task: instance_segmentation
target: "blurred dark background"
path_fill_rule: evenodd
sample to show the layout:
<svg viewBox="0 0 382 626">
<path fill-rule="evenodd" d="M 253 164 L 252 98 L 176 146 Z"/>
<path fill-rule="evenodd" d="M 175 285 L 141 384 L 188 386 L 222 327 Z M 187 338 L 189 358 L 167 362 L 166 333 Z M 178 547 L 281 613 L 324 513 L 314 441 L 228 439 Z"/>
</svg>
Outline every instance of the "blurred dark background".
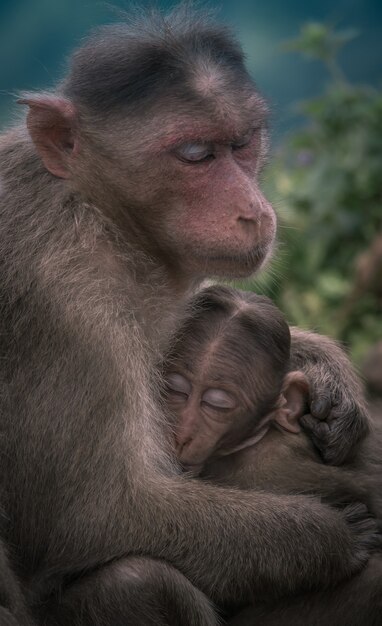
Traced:
<svg viewBox="0 0 382 626">
<path fill-rule="evenodd" d="M 269 294 L 285 312 L 290 322 L 337 337 L 347 345 L 355 362 L 363 368 L 372 390 L 382 394 L 382 10 L 381 0 L 288 0 L 223 0 L 204 4 L 216 8 L 220 17 L 235 28 L 247 54 L 249 67 L 259 87 L 271 103 L 272 160 L 264 175 L 264 184 L 280 214 L 280 242 L 275 261 L 259 280 L 244 285 Z M 19 90 L 50 88 L 65 72 L 65 57 L 89 30 L 98 24 L 123 19 L 121 11 L 129 9 L 131 2 L 115 0 L 111 3 L 95 0 L 0 0 L 0 123 L 2 127 L 15 120 L 15 100 Z M 134 5 L 169 8 L 177 2 L 138 2 Z"/>
</svg>

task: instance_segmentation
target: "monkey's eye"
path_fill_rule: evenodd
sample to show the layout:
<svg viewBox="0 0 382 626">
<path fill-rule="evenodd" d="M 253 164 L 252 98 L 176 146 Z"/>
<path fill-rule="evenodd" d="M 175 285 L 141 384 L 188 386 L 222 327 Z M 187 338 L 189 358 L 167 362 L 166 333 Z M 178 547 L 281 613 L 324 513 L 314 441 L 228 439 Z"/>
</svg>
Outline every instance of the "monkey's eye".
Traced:
<svg viewBox="0 0 382 626">
<path fill-rule="evenodd" d="M 256 129 L 252 129 L 246 133 L 242 138 L 232 143 L 231 146 L 233 150 L 237 150 L 243 148 L 244 148 L 249 145 L 256 131 Z"/>
<path fill-rule="evenodd" d="M 187 162 L 194 163 L 201 162 L 214 157 L 212 144 L 206 143 L 186 143 L 179 147 L 175 151 L 176 156 L 182 160 Z"/>
<path fill-rule="evenodd" d="M 166 379 L 168 391 L 177 393 L 189 396 L 192 390 L 191 384 L 185 377 L 179 374 L 174 372 L 169 374 Z"/>
<path fill-rule="evenodd" d="M 202 402 L 213 408 L 218 409 L 233 409 L 236 407 L 236 403 L 234 399 L 230 394 L 223 390 L 211 388 L 206 391 L 202 396 Z"/>
</svg>

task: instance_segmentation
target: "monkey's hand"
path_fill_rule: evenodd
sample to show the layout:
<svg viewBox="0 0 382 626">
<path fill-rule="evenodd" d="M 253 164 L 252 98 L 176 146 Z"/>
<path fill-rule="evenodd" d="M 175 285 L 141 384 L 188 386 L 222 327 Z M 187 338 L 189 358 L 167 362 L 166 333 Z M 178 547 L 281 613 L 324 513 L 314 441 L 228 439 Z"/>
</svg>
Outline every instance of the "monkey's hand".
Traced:
<svg viewBox="0 0 382 626">
<path fill-rule="evenodd" d="M 308 379 L 310 385 L 309 414 L 302 417 L 300 423 L 310 436 L 325 462 L 336 465 L 343 463 L 355 449 L 356 445 L 367 434 L 369 420 L 361 383 L 355 373 L 349 360 L 338 344 L 329 338 L 295 328 L 291 328 L 292 341 L 291 348 L 291 369 L 299 369 L 303 371 Z"/>
</svg>

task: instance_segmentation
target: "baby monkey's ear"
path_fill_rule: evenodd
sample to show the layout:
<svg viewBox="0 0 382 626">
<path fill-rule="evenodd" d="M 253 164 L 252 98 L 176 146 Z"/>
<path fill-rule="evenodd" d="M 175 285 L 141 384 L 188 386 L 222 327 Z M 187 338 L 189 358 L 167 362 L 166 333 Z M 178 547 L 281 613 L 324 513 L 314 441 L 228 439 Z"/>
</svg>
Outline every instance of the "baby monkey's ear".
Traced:
<svg viewBox="0 0 382 626">
<path fill-rule="evenodd" d="M 301 429 L 299 425 L 298 419 L 304 414 L 304 410 L 308 400 L 309 394 L 309 384 L 303 372 L 299 371 L 294 371 L 289 373 L 285 376 L 281 392 L 279 404 L 275 410 L 273 416 L 273 421 L 277 424 L 284 430 L 294 433 L 298 433 Z"/>
</svg>

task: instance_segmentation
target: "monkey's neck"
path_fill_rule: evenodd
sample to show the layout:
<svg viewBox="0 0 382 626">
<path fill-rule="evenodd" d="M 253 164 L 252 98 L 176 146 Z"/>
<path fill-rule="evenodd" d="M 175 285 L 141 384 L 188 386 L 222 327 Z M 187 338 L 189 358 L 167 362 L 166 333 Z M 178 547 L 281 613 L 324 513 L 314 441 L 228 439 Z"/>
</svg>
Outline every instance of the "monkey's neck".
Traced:
<svg viewBox="0 0 382 626">
<path fill-rule="evenodd" d="M 108 220 L 103 211 L 91 204 L 78 202 L 78 210 L 86 213 L 83 227 L 79 217 L 77 231 L 84 253 L 83 265 L 93 265 L 95 277 L 100 277 L 100 282 L 109 285 L 114 291 L 113 302 L 117 301 L 114 294 L 128 292 L 129 300 L 125 305 L 139 324 L 140 329 L 144 331 L 149 344 L 159 354 L 168 349 L 168 343 L 175 332 L 185 309 L 186 301 L 200 288 L 201 280 L 190 276 L 185 276 L 170 259 L 155 248 L 151 248 L 146 237 L 136 229 L 130 231 L 128 242 L 123 230 Z M 93 229 L 94 233 L 92 243 L 85 243 Z M 102 228 L 97 227 L 98 219 L 104 224 Z M 96 219 L 92 219 L 92 213 Z"/>
<path fill-rule="evenodd" d="M 46 171 L 24 129 L 19 129 L 4 137 L 0 143 L 0 156 L 4 157 L 2 170 L 3 180 L 2 242 L 10 284 L 20 297 L 36 292 L 36 305 L 45 301 L 42 294 L 52 291 L 50 302 L 67 310 L 66 315 L 77 315 L 81 325 L 81 301 L 94 302 L 92 320 L 87 320 L 86 325 L 112 316 L 116 324 L 124 325 L 124 316 L 136 317 L 147 334 L 148 343 L 152 346 L 160 344 L 170 331 L 174 332 L 176 320 L 188 296 L 197 288 L 199 281 L 183 274 L 177 268 L 176 263 L 150 244 L 150 240 L 140 229 L 131 227 L 131 232 L 124 231 L 120 224 L 115 225 L 100 205 L 86 202 L 81 194 L 67 181 L 54 177 Z M 17 185 L 9 196 L 7 191 L 15 177 L 12 165 L 17 167 L 18 176 L 24 180 L 24 185 Z M 15 227 L 15 220 L 19 218 L 19 206 L 23 207 L 23 228 Z M 14 280 L 14 269 L 18 267 L 18 281 Z M 42 190 L 36 199 L 36 186 Z"/>
<path fill-rule="evenodd" d="M 189 294 L 195 292 L 203 279 L 186 272 L 182 260 L 176 257 L 167 249 L 163 249 L 160 244 L 154 228 L 146 226 L 144 220 L 140 219 L 138 215 L 140 209 L 125 206 L 122 199 L 110 194 L 114 199 L 114 205 L 110 207 L 110 200 L 104 190 L 98 198 L 84 196 L 80 191 L 73 189 L 73 193 L 77 194 L 79 202 L 93 208 L 104 223 L 109 233 L 114 239 L 120 250 L 120 258 L 128 254 L 129 266 L 134 265 L 134 273 L 138 284 L 144 286 L 150 286 L 150 292 L 154 286 L 157 291 L 163 289 L 169 292 L 169 296 L 172 301 L 182 300 Z"/>
</svg>

